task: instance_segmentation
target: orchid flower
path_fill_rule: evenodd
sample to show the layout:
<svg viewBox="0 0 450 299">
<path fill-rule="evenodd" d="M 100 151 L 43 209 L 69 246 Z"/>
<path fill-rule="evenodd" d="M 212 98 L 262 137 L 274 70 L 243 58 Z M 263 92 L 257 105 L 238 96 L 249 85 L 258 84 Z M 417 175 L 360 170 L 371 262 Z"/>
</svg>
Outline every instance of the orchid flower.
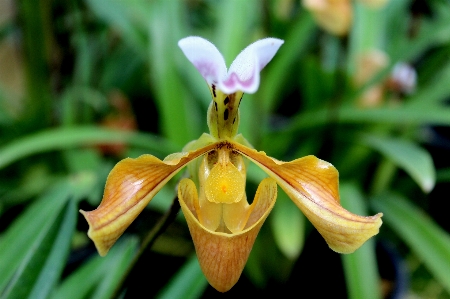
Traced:
<svg viewBox="0 0 450 299">
<path fill-rule="evenodd" d="M 151 155 L 144 155 L 134 159 L 127 158 L 119 162 L 112 170 L 107 180 L 103 200 L 96 210 L 89 212 L 81 211 L 90 225 L 88 235 L 94 242 L 100 255 L 104 256 L 131 223 L 147 205 L 153 197 L 171 178 L 188 164 L 191 177 L 182 179 L 178 185 L 178 199 L 190 231 L 201 268 L 210 284 L 219 291 L 224 292 L 230 289 L 239 279 L 259 230 L 273 207 L 277 196 L 277 184 L 282 188 L 322 235 L 332 250 L 341 253 L 352 253 L 368 239 L 379 232 L 382 213 L 369 217 L 358 216 L 344 209 L 339 203 L 338 180 L 338 171 L 329 163 L 312 156 L 308 156 L 289 162 L 282 162 L 252 148 L 243 136 L 237 133 L 239 121 L 239 105 L 244 92 L 253 93 L 259 88 L 259 73 L 277 52 L 283 41 L 275 38 L 266 38 L 253 43 L 241 52 L 227 70 L 223 57 L 213 44 L 201 37 L 188 37 L 179 41 L 179 47 L 207 82 L 212 96 L 212 101 L 208 109 L 209 134 L 204 133 L 200 138 L 187 144 L 182 152 L 169 155 L 162 161 Z M 244 158 L 250 159 L 270 176 L 260 183 L 252 204 L 248 204 L 245 188 L 246 180 L 246 165 Z"/>
<path fill-rule="evenodd" d="M 352 4 L 350 0 L 303 0 L 302 2 L 304 7 L 311 12 L 314 18 L 318 25 L 331 34 L 339 36 L 343 36 L 347 34 L 349 30 L 352 23 L 353 15 Z"/>
<path fill-rule="evenodd" d="M 341 36 L 347 35 L 353 22 L 353 2 L 360 3 L 371 9 L 380 9 L 384 7 L 389 0 L 358 0 L 354 1 L 348 0 L 303 0 L 302 2 L 304 7 L 311 12 L 318 25 L 328 32 L 334 35 Z"/>
</svg>

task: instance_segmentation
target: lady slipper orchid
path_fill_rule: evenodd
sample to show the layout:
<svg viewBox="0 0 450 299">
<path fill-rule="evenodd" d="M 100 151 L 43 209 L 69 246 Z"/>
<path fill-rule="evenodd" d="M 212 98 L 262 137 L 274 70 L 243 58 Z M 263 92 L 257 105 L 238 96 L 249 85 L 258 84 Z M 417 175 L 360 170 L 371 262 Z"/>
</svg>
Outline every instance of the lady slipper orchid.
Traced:
<svg viewBox="0 0 450 299">
<path fill-rule="evenodd" d="M 347 34 L 349 30 L 352 23 L 353 15 L 352 4 L 350 0 L 303 0 L 302 2 L 304 7 L 311 12 L 318 25 L 331 34 L 339 36 L 343 36 Z"/>
<path fill-rule="evenodd" d="M 179 41 L 180 48 L 208 83 L 213 98 L 208 110 L 208 123 L 210 134 L 205 133 L 198 139 L 187 144 L 181 153 L 171 154 L 162 161 L 152 155 L 144 155 L 134 159 L 127 158 L 119 162 L 112 170 L 107 180 L 103 200 L 96 210 L 89 212 L 81 211 L 90 225 L 88 236 L 93 240 L 100 254 L 104 256 L 115 242 L 167 181 L 188 164 L 191 177 L 182 179 L 178 186 L 178 198 L 192 237 L 201 268 L 210 284 L 220 292 L 228 291 L 239 279 L 259 230 L 273 207 L 277 196 L 277 184 L 283 189 L 318 230 L 333 251 L 350 254 L 368 239 L 379 232 L 382 213 L 369 217 L 358 216 L 344 209 L 339 203 L 338 180 L 338 171 L 329 163 L 312 156 L 308 156 L 289 162 L 282 162 L 253 149 L 242 135 L 237 134 L 239 119 L 239 104 L 244 92 L 254 93 L 259 85 L 259 73 L 277 52 L 283 41 L 275 38 L 262 39 L 250 45 L 239 54 L 227 71 L 223 57 L 214 45 L 201 37 L 188 37 Z M 260 166 L 269 176 L 260 183 L 253 202 L 249 205 L 245 194 L 246 170 L 245 157 Z"/>
</svg>

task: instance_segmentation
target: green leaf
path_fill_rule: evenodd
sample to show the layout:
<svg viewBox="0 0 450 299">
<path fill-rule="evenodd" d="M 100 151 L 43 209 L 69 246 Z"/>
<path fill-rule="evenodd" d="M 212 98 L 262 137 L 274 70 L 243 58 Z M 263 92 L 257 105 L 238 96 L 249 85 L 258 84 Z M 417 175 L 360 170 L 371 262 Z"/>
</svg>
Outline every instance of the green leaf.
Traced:
<svg viewBox="0 0 450 299">
<path fill-rule="evenodd" d="M 105 268 L 105 272 L 100 281 L 91 298 L 107 299 L 111 298 L 115 291 L 118 284 L 125 274 L 137 251 L 138 244 L 137 239 L 130 239 L 126 242 L 121 247 L 117 249 L 117 254 L 109 260 L 109 265 Z"/>
<path fill-rule="evenodd" d="M 447 15 L 441 15 L 431 19 L 423 18 L 422 23 L 417 34 L 413 40 L 405 34 L 405 35 L 391 46 L 392 50 L 391 57 L 392 55 L 393 60 L 414 61 L 430 48 L 439 46 L 446 43 L 450 40 L 450 26 Z"/>
<path fill-rule="evenodd" d="M 364 144 L 378 151 L 398 166 L 407 172 L 416 182 L 420 186 L 424 192 L 430 192 L 434 187 L 436 179 L 436 173 L 431 155 L 426 151 L 411 141 L 395 138 L 380 137 L 373 135 L 365 135 L 359 140 Z"/>
<path fill-rule="evenodd" d="M 361 298 L 372 299 L 381 298 L 380 287 L 380 282 L 378 273 L 376 256 L 375 251 L 375 243 L 373 239 L 370 239 L 352 254 L 341 255 L 346 279 L 347 287 L 350 299 L 357 299 Z M 367 208 L 360 190 L 355 184 L 344 183 L 340 185 L 341 204 L 348 210 L 359 215 L 367 215 Z"/>
<path fill-rule="evenodd" d="M 120 142 L 128 143 L 130 145 L 145 148 L 157 153 L 161 153 L 165 155 L 176 151 L 176 148 L 170 143 L 162 139 L 149 134 L 129 132 L 105 129 L 92 126 L 79 126 L 81 127 L 60 128 L 44 130 L 18 139 L 0 148 L 0 169 L 14 162 L 27 156 L 47 151 L 74 148 L 89 145 L 108 144 L 112 144 Z"/>
<path fill-rule="evenodd" d="M 297 81 L 301 87 L 299 91 L 302 95 L 302 104 L 304 111 L 316 109 L 316 108 L 320 107 L 330 99 L 335 97 L 335 90 L 337 81 L 337 69 L 340 62 L 342 51 L 340 47 L 340 41 L 336 36 L 327 35 L 323 37 L 327 42 L 323 61 L 317 57 L 310 55 L 299 62 L 300 74 Z"/>
<path fill-rule="evenodd" d="M 335 110 L 328 108 L 324 108 L 312 111 L 310 110 L 299 114 L 294 117 L 289 127 L 282 130 L 290 132 L 299 130 L 310 129 L 332 123 L 349 124 L 379 124 L 402 125 L 422 125 L 427 124 L 446 125 L 450 125 L 450 108 L 438 105 L 433 105 L 425 108 L 413 105 L 401 107 L 387 107 L 368 109 L 364 109 L 352 106 L 343 106 Z"/>
<path fill-rule="evenodd" d="M 89 8 L 101 19 L 107 23 L 107 24 L 121 33 L 126 42 L 128 42 L 137 53 L 143 56 L 145 55 L 145 50 L 147 47 L 147 41 L 144 33 L 145 25 L 145 21 L 149 14 L 149 6 L 147 1 L 132 1 L 131 3 L 119 1 L 87 0 L 86 3 Z"/>
<path fill-rule="evenodd" d="M 30 298 L 47 298 L 50 292 L 60 277 L 60 275 L 66 263 L 66 260 L 69 252 L 73 233 L 75 229 L 77 212 L 75 204 L 73 200 L 69 201 L 69 202 L 63 217 L 62 224 L 60 224 L 58 234 L 52 244 L 51 252 L 47 258 L 43 267 L 29 297 Z"/>
<path fill-rule="evenodd" d="M 97 255 L 84 264 L 63 281 L 53 293 L 51 298 L 56 299 L 63 298 L 68 299 L 97 298 L 110 298 L 117 286 L 119 279 L 124 275 L 136 252 L 138 247 L 137 239 L 133 238 L 122 238 L 111 249 L 106 257 L 101 257 Z"/>
<path fill-rule="evenodd" d="M 355 72 L 357 61 L 361 54 L 375 49 L 378 50 L 384 50 L 384 43 L 386 16 L 386 12 L 387 7 L 376 9 L 371 8 L 364 4 L 356 2 L 353 6 L 353 22 L 349 38 L 349 57 L 348 61 L 349 63 L 348 70 L 351 75 Z"/>
<path fill-rule="evenodd" d="M 437 181 L 440 182 L 450 182 L 450 168 L 442 168 L 444 169 L 439 169 L 437 173 Z"/>
<path fill-rule="evenodd" d="M 71 176 L 64 180 L 55 183 L 53 187 L 40 198 L 32 204 L 16 219 L 0 237 L 0 276 L 0 294 L 4 291 L 6 285 L 11 279 L 16 271 L 16 277 L 19 268 L 23 267 L 23 261 L 32 256 L 37 249 L 42 247 L 44 243 L 49 242 L 48 246 L 58 241 L 59 250 L 52 255 L 52 259 L 46 267 L 55 273 L 56 265 L 55 259 L 59 260 L 63 258 L 64 248 L 65 241 L 70 242 L 72 233 L 66 234 L 56 237 L 58 228 L 60 232 L 66 226 L 65 232 L 69 230 L 70 224 L 69 220 L 71 215 L 68 211 L 64 218 L 64 222 L 56 222 L 69 198 L 76 202 L 85 197 L 89 194 L 96 184 L 97 178 L 88 172 L 84 172 Z M 54 237 L 50 237 L 53 233 Z"/>
<path fill-rule="evenodd" d="M 13 275 L 26 258 L 32 256 L 34 251 L 41 246 L 45 239 L 51 232 L 55 232 L 55 220 L 60 213 L 69 198 L 69 185 L 66 181 L 57 185 L 40 199 L 34 203 L 13 222 L 2 236 L 0 242 L 0 272 L 0 293 L 4 291 L 6 285 L 11 279 Z"/>
<path fill-rule="evenodd" d="M 249 34 L 253 28 L 254 24 L 260 21 L 261 14 L 257 11 L 261 8 L 258 7 L 259 2 L 254 0 L 241 1 L 237 0 L 218 2 L 214 7 L 214 12 L 217 19 L 215 31 L 212 37 L 214 43 L 224 57 L 224 58 L 228 67 L 242 49 L 254 41 L 249 39 Z M 222 17 L 226 14 L 226 18 Z"/>
<path fill-rule="evenodd" d="M 409 100 L 407 105 L 410 107 L 416 108 L 416 110 L 426 110 L 438 104 L 447 100 L 450 95 L 450 86 L 446 84 L 442 84 L 442 82 L 448 82 L 450 79 L 450 62 L 443 65 L 439 64 L 439 69 L 428 83 L 428 84 L 419 89 Z"/>
<path fill-rule="evenodd" d="M 195 107 L 192 100 L 188 94 L 178 71 L 176 61 L 181 58 L 186 63 L 182 66 L 189 66 L 189 62 L 184 58 L 182 53 L 177 44 L 180 39 L 188 35 L 186 31 L 187 25 L 185 22 L 183 1 L 151 1 L 152 6 L 148 19 L 148 33 L 151 40 L 148 50 L 148 60 L 150 63 L 150 82 L 155 93 L 155 102 L 158 108 L 160 126 L 165 136 L 179 146 L 183 146 L 187 143 L 200 135 L 200 129 Z M 191 75 L 199 75 L 198 72 Z"/>
<path fill-rule="evenodd" d="M 62 298 L 71 299 L 78 299 L 87 298 L 89 293 L 93 290 L 105 273 L 105 269 L 104 265 L 109 264 L 105 261 L 112 258 L 112 250 L 116 249 L 118 244 L 111 249 L 111 250 L 106 257 L 102 259 L 100 256 L 96 256 L 85 263 L 62 282 L 62 284 L 58 286 L 52 294 L 51 298 L 56 299 Z"/>
<path fill-rule="evenodd" d="M 74 202 L 70 201 L 62 211 L 55 217 L 50 219 L 51 225 L 40 233 L 40 238 L 28 250 L 24 258 L 20 263 L 8 285 L 2 294 L 2 298 L 46 298 L 58 279 L 65 265 L 65 262 L 69 252 L 72 236 L 76 222 L 76 210 Z"/>
<path fill-rule="evenodd" d="M 196 255 L 193 255 L 184 265 L 179 271 L 164 288 L 157 296 L 158 299 L 188 299 L 199 298 L 205 289 L 208 283 L 203 274 L 200 268 Z"/>
<path fill-rule="evenodd" d="M 19 204 L 40 195 L 52 185 L 57 179 L 58 175 L 50 172 L 49 166 L 41 162 L 28 166 L 27 170 L 22 172 L 22 176 L 20 180 L 17 184 L 12 183 L 8 180 L 4 180 L 0 182 L 0 192 L 2 195 L 1 203 L 8 206 Z"/>
<path fill-rule="evenodd" d="M 24 65 L 24 69 L 27 79 L 24 85 L 21 89 L 26 89 L 26 94 L 23 98 L 23 108 L 22 117 L 34 128 L 41 128 L 51 124 L 52 108 L 52 91 L 49 68 L 49 62 L 44 58 L 49 54 L 47 41 L 52 38 L 52 29 L 47 17 L 51 14 L 51 5 L 42 5 L 35 1 L 19 2 L 17 6 L 18 13 L 22 19 L 20 27 L 23 47 L 23 57 L 27 57 L 28 62 Z"/>
<path fill-rule="evenodd" d="M 277 202 L 271 214 L 271 223 L 275 241 L 278 246 L 285 256 L 292 260 L 296 259 L 299 255 L 304 245 L 305 225 L 305 217 L 284 192 L 279 192 L 277 198 Z"/>
<path fill-rule="evenodd" d="M 429 270 L 448 292 L 450 292 L 450 235 L 437 225 L 430 217 L 417 207 L 412 204 L 405 198 L 400 195 L 391 193 L 387 193 L 376 197 L 370 202 L 374 210 L 381 211 L 384 215 L 383 219 L 414 252 L 422 261 Z"/>
<path fill-rule="evenodd" d="M 70 173 L 77 173 L 87 171 L 95 171 L 102 166 L 102 157 L 100 152 L 95 150 L 92 148 L 83 148 L 81 149 L 69 149 L 62 152 L 65 163 Z"/>
<path fill-rule="evenodd" d="M 11 96 L 5 89 L 4 86 L 0 85 L 0 125 L 3 127 L 9 126 L 13 125 L 14 119 L 12 115 L 12 112 L 7 110 L 7 108 L 12 97 Z"/>
<path fill-rule="evenodd" d="M 315 23 L 310 13 L 303 11 L 291 28 L 285 39 L 285 43 L 281 47 L 278 53 L 267 67 L 266 74 L 262 74 L 263 78 L 258 95 L 260 95 L 264 111 L 271 111 L 277 106 L 277 101 L 281 100 L 281 95 L 285 87 L 284 83 L 292 74 L 291 70 L 296 65 L 295 61 L 303 54 L 309 45 L 310 39 L 316 34 Z"/>
</svg>

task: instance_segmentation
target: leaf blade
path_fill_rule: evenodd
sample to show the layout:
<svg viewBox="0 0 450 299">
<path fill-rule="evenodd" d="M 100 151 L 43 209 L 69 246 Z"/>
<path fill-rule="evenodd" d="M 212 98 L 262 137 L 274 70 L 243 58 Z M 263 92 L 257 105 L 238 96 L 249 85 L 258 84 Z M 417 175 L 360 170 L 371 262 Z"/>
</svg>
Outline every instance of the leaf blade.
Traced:
<svg viewBox="0 0 450 299">
<path fill-rule="evenodd" d="M 198 298 L 204 290 L 208 284 L 201 270 L 196 256 L 194 255 L 188 260 L 178 272 L 157 296 L 158 299 L 191 299 Z"/>
<path fill-rule="evenodd" d="M 351 299 L 365 298 L 370 299 L 377 299 L 382 297 L 379 288 L 380 282 L 378 273 L 375 249 L 375 243 L 373 239 L 368 240 L 368 241 L 352 254 L 341 255 L 344 269 L 349 297 Z M 349 210 L 360 215 L 367 215 L 367 208 L 364 202 L 363 196 L 358 188 L 356 184 L 343 183 L 340 188 L 341 198 L 341 203 Z"/>
<path fill-rule="evenodd" d="M 126 273 L 126 269 L 131 261 L 137 249 L 137 240 L 134 238 L 129 238 L 121 240 L 114 246 L 106 257 L 95 256 L 79 268 L 63 281 L 55 290 L 52 294 L 52 299 L 57 299 L 61 298 L 70 299 L 79 299 L 86 298 L 91 294 L 90 298 L 109 298 L 114 291 L 117 285 L 117 277 Z M 109 279 L 112 275 L 113 279 Z"/>
<path fill-rule="evenodd" d="M 69 254 L 72 237 L 75 230 L 77 213 L 76 206 L 73 200 L 70 200 L 64 213 L 63 219 L 49 255 L 49 256 L 46 260 L 45 264 L 40 273 L 28 298 L 47 298 L 60 276 L 65 265 L 65 262 Z"/>
<path fill-rule="evenodd" d="M 50 220 L 51 226 L 40 235 L 43 236 L 37 240 L 40 242 L 35 242 L 34 246 L 30 247 L 8 284 L 2 295 L 5 298 L 44 298 L 48 294 L 58 278 L 63 268 L 64 263 L 62 263 L 67 255 L 70 246 L 71 234 L 67 238 L 66 234 L 75 229 L 75 216 L 76 211 L 73 203 L 66 205 L 65 209 L 61 210 L 55 218 Z M 71 217 L 64 217 L 71 214 Z M 63 248 L 58 248 L 62 245 Z"/>
<path fill-rule="evenodd" d="M 65 127 L 45 130 L 23 137 L 8 144 L 0 148 L 0 169 L 18 160 L 31 155 L 48 151 L 65 149 L 89 145 L 94 145 L 111 143 L 124 142 L 134 146 L 145 148 L 159 153 L 168 154 L 177 151 L 175 146 L 163 139 L 150 134 L 140 133 L 134 133 L 122 131 L 106 129 L 93 126 L 81 126 L 77 127 Z"/>
<path fill-rule="evenodd" d="M 445 289 L 450 293 L 450 235 L 443 230 L 426 214 L 417 207 L 412 204 L 405 198 L 400 195 L 391 193 L 387 193 L 376 197 L 370 201 L 371 206 L 375 209 L 383 212 L 385 221 L 398 235 L 417 255 L 423 262 L 431 272 L 442 284 Z"/>
<path fill-rule="evenodd" d="M 271 217 L 271 224 L 274 237 L 276 243 L 285 256 L 292 260 L 297 258 L 303 249 L 305 234 L 305 217 L 290 199 L 284 192 L 278 192 L 277 203 L 274 207 Z"/>
<path fill-rule="evenodd" d="M 362 143 L 376 150 L 408 173 L 416 182 L 420 186 L 424 192 L 430 192 L 434 187 L 436 179 L 436 173 L 431 155 L 426 151 L 411 141 L 394 138 L 381 137 L 373 135 L 364 135 L 361 139 Z"/>
<path fill-rule="evenodd" d="M 0 244 L 0 267 L 3 271 L 0 271 L 0 291 L 6 287 L 6 283 L 10 280 L 16 270 L 24 259 L 31 254 L 30 252 L 39 246 L 46 234 L 51 228 L 53 221 L 62 209 L 68 197 L 68 185 L 64 183 L 60 183 L 47 193 L 39 200 L 28 208 L 8 229 L 2 236 Z"/>
</svg>

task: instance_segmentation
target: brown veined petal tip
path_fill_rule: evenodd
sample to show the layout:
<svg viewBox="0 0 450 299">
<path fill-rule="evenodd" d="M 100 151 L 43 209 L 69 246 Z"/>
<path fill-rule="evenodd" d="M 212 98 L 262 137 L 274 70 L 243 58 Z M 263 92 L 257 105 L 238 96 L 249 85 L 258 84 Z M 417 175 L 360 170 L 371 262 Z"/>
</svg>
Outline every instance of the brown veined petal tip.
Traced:
<svg viewBox="0 0 450 299">
<path fill-rule="evenodd" d="M 112 240 L 106 235 L 96 230 L 95 229 L 95 223 L 94 225 L 95 220 L 93 216 L 92 218 L 91 212 L 88 212 L 80 209 L 79 211 L 85 218 L 89 225 L 89 229 L 87 234 L 89 238 L 93 241 L 96 248 L 100 256 L 105 257 L 108 252 L 117 239 Z"/>
<path fill-rule="evenodd" d="M 127 158 L 117 163 L 108 176 L 105 187 L 103 198 L 99 206 L 95 210 L 88 212 L 80 211 L 85 217 L 89 225 L 88 236 L 93 240 L 98 251 L 101 256 L 105 256 L 111 247 L 138 216 L 161 188 L 188 163 L 214 148 L 215 144 L 208 144 L 201 148 L 187 152 L 171 154 L 162 161 L 154 156 L 148 155 L 143 155 L 135 159 Z"/>
<path fill-rule="evenodd" d="M 377 234 L 382 223 L 381 218 L 382 214 L 366 217 L 354 214 L 346 210 L 340 205 L 338 171 L 333 165 L 314 156 L 308 156 L 289 162 L 281 162 L 269 157 L 264 153 L 249 149 L 234 142 L 233 146 L 240 152 L 252 160 L 270 175 L 286 193 L 324 238 L 331 249 L 340 253 L 352 253 L 368 239 Z"/>
<path fill-rule="evenodd" d="M 379 229 L 383 223 L 381 218 L 384 213 L 379 213 L 373 216 L 359 216 L 355 215 L 355 222 L 352 223 L 344 228 L 340 228 L 341 233 L 336 233 L 337 230 L 330 232 L 317 227 L 319 231 L 331 249 L 337 253 L 346 254 L 352 253 L 360 247 L 369 239 L 379 233 Z"/>
</svg>

